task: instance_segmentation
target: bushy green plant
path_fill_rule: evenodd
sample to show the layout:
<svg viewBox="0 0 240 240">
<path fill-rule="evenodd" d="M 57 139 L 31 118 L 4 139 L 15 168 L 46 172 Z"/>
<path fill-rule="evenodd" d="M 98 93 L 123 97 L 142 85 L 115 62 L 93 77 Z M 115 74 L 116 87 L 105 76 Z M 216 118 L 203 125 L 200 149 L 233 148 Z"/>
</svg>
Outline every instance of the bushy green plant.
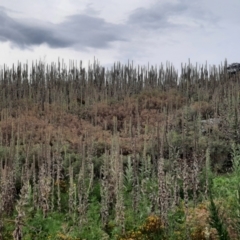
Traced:
<svg viewBox="0 0 240 240">
<path fill-rule="evenodd" d="M 43 216 L 41 212 L 37 212 L 34 216 L 33 218 L 29 219 L 23 229 L 24 237 L 24 239 L 29 240 L 35 239 L 37 240 L 44 239 L 48 239 L 50 235 L 51 236 L 57 236 L 58 233 L 61 232 L 61 228 L 63 223 L 64 223 L 64 214 L 58 213 L 50 213 L 45 219 Z"/>
<path fill-rule="evenodd" d="M 209 222 L 210 226 L 216 229 L 220 240 L 230 240 L 230 238 L 227 229 L 223 220 L 223 216 L 220 212 L 219 208 L 216 205 L 213 199 L 213 197 L 211 193 L 210 194 L 210 203 L 209 208 L 210 216 L 210 220 Z"/>
<path fill-rule="evenodd" d="M 168 228 L 166 229 L 166 233 L 168 237 L 167 239 L 173 240 L 176 239 L 184 239 L 185 235 L 185 222 L 186 218 L 184 210 L 184 205 L 183 201 L 181 201 L 179 206 L 169 211 L 168 216 Z"/>
<path fill-rule="evenodd" d="M 83 224 L 82 228 L 80 229 L 78 229 L 80 238 L 83 239 L 104 239 L 104 235 L 106 237 L 107 234 L 106 234 L 102 228 L 100 218 L 100 213 L 99 215 L 100 209 L 100 203 L 97 198 L 97 196 L 92 196 L 89 203 L 89 207 L 87 213 L 87 222 Z"/>
<path fill-rule="evenodd" d="M 219 208 L 217 207 L 214 201 L 213 188 L 214 187 L 213 180 L 213 175 L 209 166 L 208 157 L 209 159 L 208 150 L 207 152 L 207 157 L 206 155 L 207 160 L 206 161 L 206 165 L 208 185 L 208 194 L 210 202 L 209 207 L 209 222 L 210 226 L 216 229 L 220 240 L 228 240 L 230 239 L 228 231 L 224 221 L 223 214 L 221 213 L 220 212 Z"/>
</svg>

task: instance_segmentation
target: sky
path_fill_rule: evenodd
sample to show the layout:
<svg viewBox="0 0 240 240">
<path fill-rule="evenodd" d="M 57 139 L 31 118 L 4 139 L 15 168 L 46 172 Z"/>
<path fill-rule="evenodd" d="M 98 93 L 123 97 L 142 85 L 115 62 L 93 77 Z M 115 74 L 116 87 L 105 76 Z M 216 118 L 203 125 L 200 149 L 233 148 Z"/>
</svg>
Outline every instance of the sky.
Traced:
<svg viewBox="0 0 240 240">
<path fill-rule="evenodd" d="M 110 68 L 115 61 L 125 64 L 129 61 L 133 62 L 135 66 L 149 64 L 155 66 L 166 65 L 167 62 L 179 69 L 181 65 L 189 62 L 200 65 L 218 65 L 224 63 L 225 58 L 229 63 L 240 62 L 240 46 L 239 42 L 240 36 L 240 0 L 226 1 L 222 0 L 104 0 L 22 0 L 0 0 L 0 66 L 15 64 L 19 61 L 23 63 L 34 61 L 43 61 L 47 63 L 57 62 L 58 58 L 63 59 L 67 64 L 71 59 L 78 63 L 82 60 L 85 65 L 97 59 L 102 65 Z"/>
</svg>

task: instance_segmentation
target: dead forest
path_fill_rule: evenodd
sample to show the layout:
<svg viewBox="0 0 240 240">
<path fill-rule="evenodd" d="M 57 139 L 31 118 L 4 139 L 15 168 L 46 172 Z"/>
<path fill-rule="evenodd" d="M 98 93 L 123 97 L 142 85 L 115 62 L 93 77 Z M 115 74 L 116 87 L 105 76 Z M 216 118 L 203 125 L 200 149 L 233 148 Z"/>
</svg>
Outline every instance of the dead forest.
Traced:
<svg viewBox="0 0 240 240">
<path fill-rule="evenodd" d="M 29 64 L 20 63 L 16 66 L 4 66 L 0 72 L 0 239 L 69 239 L 119 239 L 240 239 L 239 213 L 240 147 L 240 73 L 230 74 L 227 70 L 227 60 L 220 66 L 199 65 L 190 63 L 182 64 L 180 73 L 169 63 L 158 66 L 136 66 L 130 62 L 126 64 L 116 63 L 109 69 L 103 68 L 97 60 L 85 67 L 70 60 L 67 67 L 63 61 L 49 64 L 39 61 Z"/>
</svg>

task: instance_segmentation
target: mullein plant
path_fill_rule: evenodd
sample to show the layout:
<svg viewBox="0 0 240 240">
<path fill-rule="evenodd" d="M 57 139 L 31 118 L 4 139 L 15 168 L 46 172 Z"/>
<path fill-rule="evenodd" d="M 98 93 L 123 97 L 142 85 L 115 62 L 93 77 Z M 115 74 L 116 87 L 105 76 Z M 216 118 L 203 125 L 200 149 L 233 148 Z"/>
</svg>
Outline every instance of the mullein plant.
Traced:
<svg viewBox="0 0 240 240">
<path fill-rule="evenodd" d="M 158 205 L 161 217 L 165 222 L 167 219 L 167 213 L 168 207 L 167 209 L 168 203 L 168 195 L 166 187 L 166 178 L 164 170 L 164 158 L 162 157 L 161 156 L 158 160 Z"/>
<path fill-rule="evenodd" d="M 33 184 L 32 190 L 33 194 L 32 192 L 32 198 L 33 206 L 34 210 L 38 209 L 38 186 L 37 181 L 36 164 L 36 158 L 34 154 L 33 157 L 33 158 L 31 166 L 32 172 L 32 182 L 33 180 L 32 184 Z"/>
<path fill-rule="evenodd" d="M 15 182 L 15 178 L 12 171 L 9 169 L 11 168 L 5 165 L 4 168 L 1 169 L 1 203 L 2 209 L 4 214 L 11 215 L 12 211 L 13 213 L 15 197 L 16 193 Z"/>
<path fill-rule="evenodd" d="M 78 206 L 79 222 L 79 226 L 81 226 L 87 222 L 87 212 L 89 204 L 89 198 L 90 192 L 92 188 L 94 174 L 94 170 L 92 160 L 92 155 L 91 150 L 92 152 L 92 146 L 90 146 L 90 149 L 87 149 L 87 153 L 85 156 L 85 150 L 86 146 L 83 144 L 82 162 L 79 173 L 78 178 L 77 188 L 78 192 Z"/>
<path fill-rule="evenodd" d="M 189 213 L 188 202 L 189 204 L 189 197 L 188 193 L 189 187 L 189 177 L 188 170 L 189 172 L 188 165 L 186 157 L 183 161 L 183 188 L 184 198 L 185 214 L 186 229 L 185 233 L 185 237 L 188 238 L 189 238 L 189 229 L 187 221 L 186 221 L 188 217 Z"/>
<path fill-rule="evenodd" d="M 144 207 L 145 214 L 148 214 L 156 212 L 157 202 L 157 195 L 158 195 L 156 190 L 157 188 L 156 178 L 153 178 L 151 177 L 152 169 L 151 159 L 149 155 L 147 155 L 147 156 L 143 154 L 143 157 L 140 159 L 142 164 L 140 169 L 141 173 L 140 180 L 141 178 L 140 185 L 140 189 L 141 201 L 145 208 Z"/>
<path fill-rule="evenodd" d="M 143 150 L 142 163 L 143 169 L 142 174 L 142 178 L 146 178 L 149 179 L 151 175 L 151 167 L 152 169 L 151 162 L 148 154 L 148 157 L 147 154 L 148 141 L 147 139 L 149 131 L 148 123 L 146 123 L 144 129 L 144 141 Z"/>
<path fill-rule="evenodd" d="M 119 137 L 116 131 L 116 126 L 114 123 L 114 134 L 112 138 L 111 152 L 110 153 L 105 150 L 105 154 L 101 170 L 101 219 L 102 226 L 107 232 L 109 229 L 109 221 L 114 218 L 116 224 L 121 232 L 125 232 L 125 209 L 123 195 L 123 176 L 124 178 L 123 169 L 123 160 L 120 154 L 119 143 Z"/>
<path fill-rule="evenodd" d="M 15 228 L 13 232 L 13 239 L 15 240 L 19 240 L 23 239 L 23 231 L 22 227 L 26 225 L 25 220 L 26 222 L 26 208 L 28 205 L 30 200 L 31 194 L 31 187 L 28 180 L 25 180 L 20 193 L 20 197 L 18 201 L 17 199 L 16 207 L 17 215 L 14 221 L 15 223 Z"/>
<path fill-rule="evenodd" d="M 73 167 L 70 162 L 69 171 L 69 184 L 68 197 L 68 201 L 69 217 L 74 221 L 72 222 L 76 222 L 76 218 L 77 204 L 77 192 L 76 183 L 74 182 L 73 171 Z"/>
<path fill-rule="evenodd" d="M 178 206 L 180 202 L 179 189 L 180 191 L 179 182 L 181 179 L 181 173 L 179 164 L 178 153 L 177 154 L 174 158 L 173 161 L 172 165 L 173 164 L 172 174 L 173 190 L 173 197 L 172 206 L 173 210 L 176 206 Z"/>
<path fill-rule="evenodd" d="M 50 201 L 49 206 L 50 204 L 49 209 L 52 213 L 56 208 L 55 203 L 56 198 L 55 200 L 56 196 L 55 198 L 56 185 L 60 185 L 59 184 L 56 180 L 55 182 L 55 178 L 51 178 L 51 190 L 49 199 Z"/>
<path fill-rule="evenodd" d="M 161 132 L 161 136 L 159 140 L 160 147 L 159 152 L 160 150 L 160 156 L 157 160 L 157 169 L 158 189 L 158 208 L 160 212 L 161 218 L 164 222 L 167 222 L 167 215 L 169 203 L 169 195 L 167 187 L 167 182 L 166 173 L 164 167 L 165 160 L 163 156 L 164 148 L 164 144 L 165 140 L 164 137 L 165 137 L 163 133 L 165 133 L 166 129 L 166 124 L 162 127 Z"/>
<path fill-rule="evenodd" d="M 61 210 L 61 191 L 60 187 L 62 179 L 61 173 L 62 167 L 63 169 L 62 165 L 62 161 L 63 162 L 61 157 L 62 156 L 59 155 L 55 156 L 56 166 L 57 164 L 56 169 L 57 167 L 56 172 L 57 174 L 56 175 L 57 191 L 57 206 L 59 213 Z"/>
<path fill-rule="evenodd" d="M 124 182 L 123 161 L 123 157 L 124 156 L 120 155 L 119 145 L 118 141 L 119 141 L 118 136 L 115 136 L 116 140 L 116 147 L 114 155 L 115 164 L 116 182 L 115 193 L 116 197 L 115 214 L 115 221 L 117 226 L 119 226 L 121 233 L 121 234 L 125 233 L 125 215 L 124 196 L 123 192 L 124 188 Z"/>
<path fill-rule="evenodd" d="M 47 170 L 46 164 L 42 164 L 40 168 L 38 179 L 38 189 L 39 199 L 38 201 L 41 209 L 43 213 L 43 217 L 46 218 L 49 212 L 50 208 L 49 204 L 51 191 L 52 183 L 51 179 L 48 175 L 46 170 Z"/>
<path fill-rule="evenodd" d="M 100 190 L 101 194 L 101 211 L 100 209 L 101 215 L 101 219 L 102 227 L 105 228 L 107 227 L 107 224 L 109 220 L 110 211 L 109 213 L 110 197 L 109 189 L 110 179 L 110 157 L 109 153 L 105 148 L 105 154 L 103 160 L 103 164 L 102 164 L 100 172 L 101 172 L 101 186 Z"/>
<path fill-rule="evenodd" d="M 193 196 L 194 206 L 198 205 L 197 204 L 197 200 L 199 189 L 199 184 L 200 184 L 199 180 L 200 168 L 200 164 L 204 158 L 203 154 L 198 154 L 194 153 L 193 156 L 193 160 L 192 167 L 193 167 L 192 171 L 192 175 L 193 191 Z"/>
<path fill-rule="evenodd" d="M 132 190 L 132 194 L 133 200 L 132 205 L 134 214 L 134 218 L 136 219 L 138 211 L 139 203 L 140 199 L 139 198 L 139 176 L 138 172 L 139 164 L 136 152 L 136 141 L 135 130 L 133 126 L 132 131 L 132 135 L 131 139 L 133 152 L 133 156 L 131 157 L 133 169 L 133 173 Z"/>
<path fill-rule="evenodd" d="M 169 157 L 168 161 L 170 165 L 168 170 L 167 173 L 169 179 L 168 181 L 169 189 L 171 189 L 171 191 L 167 191 L 171 193 L 170 195 L 169 193 L 171 200 L 170 198 L 171 203 L 170 204 L 173 209 L 178 205 L 179 205 L 180 198 L 179 193 L 179 182 L 181 179 L 181 174 L 182 172 L 180 168 L 179 149 L 178 147 L 174 146 L 171 142 L 173 141 L 173 137 L 170 136 L 172 135 L 167 136 L 166 134 L 166 141 L 169 148 Z"/>
<path fill-rule="evenodd" d="M 212 176 L 211 166 L 210 151 L 210 147 L 207 147 L 206 151 L 205 162 L 205 196 L 208 196 L 209 192 L 209 190 L 212 186 L 211 187 L 212 181 L 211 182 Z"/>
</svg>

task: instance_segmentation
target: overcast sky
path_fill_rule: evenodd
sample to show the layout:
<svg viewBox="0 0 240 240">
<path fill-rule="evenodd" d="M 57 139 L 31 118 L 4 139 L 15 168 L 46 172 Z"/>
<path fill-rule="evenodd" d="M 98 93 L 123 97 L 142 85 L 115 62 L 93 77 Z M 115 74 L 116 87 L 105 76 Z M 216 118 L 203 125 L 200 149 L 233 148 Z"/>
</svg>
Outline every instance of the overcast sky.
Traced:
<svg viewBox="0 0 240 240">
<path fill-rule="evenodd" d="M 145 65 L 149 63 L 155 66 L 168 61 L 178 68 L 183 63 L 187 63 L 189 58 L 192 63 L 205 64 L 206 60 L 211 65 L 223 63 L 226 57 L 229 63 L 240 62 L 240 0 L 234 0 L 229 1 L 223 0 L 117 0 L 22 0 L 0 0 L 0 67 L 4 64 L 10 65 L 18 60 L 23 63 L 41 59 L 49 63 L 53 61 L 56 62 L 59 57 L 67 62 L 71 59 L 78 62 L 81 60 L 86 64 L 93 61 L 94 57 L 99 60 L 102 65 L 110 66 L 118 60 L 124 64 L 129 60 L 136 64 Z"/>
</svg>

